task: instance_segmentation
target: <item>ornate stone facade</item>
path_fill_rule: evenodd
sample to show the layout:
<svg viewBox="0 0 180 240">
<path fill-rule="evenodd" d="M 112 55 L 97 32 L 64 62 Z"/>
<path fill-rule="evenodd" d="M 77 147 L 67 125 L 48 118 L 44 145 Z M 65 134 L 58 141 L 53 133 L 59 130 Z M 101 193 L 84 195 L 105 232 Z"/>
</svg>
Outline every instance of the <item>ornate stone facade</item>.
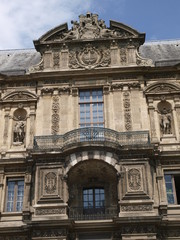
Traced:
<svg viewBox="0 0 180 240">
<path fill-rule="evenodd" d="M 145 40 L 145 35 L 121 23 L 111 21 L 108 29 L 103 20 L 99 19 L 97 14 L 88 13 L 79 17 L 79 21 L 72 21 L 72 28 L 68 30 L 66 23 L 49 31 L 33 43 L 41 56 L 39 64 L 30 67 L 26 73 L 17 75 L 11 71 L 6 75 L 0 73 L 0 118 L 1 122 L 0 137 L 0 240 L 56 240 L 111 239 L 115 240 L 164 239 L 179 239 L 180 234 L 178 230 L 180 215 L 179 207 L 180 171 L 179 167 L 180 151 L 180 66 L 163 66 L 156 67 L 153 60 L 140 56 L 139 49 Z"/>
</svg>

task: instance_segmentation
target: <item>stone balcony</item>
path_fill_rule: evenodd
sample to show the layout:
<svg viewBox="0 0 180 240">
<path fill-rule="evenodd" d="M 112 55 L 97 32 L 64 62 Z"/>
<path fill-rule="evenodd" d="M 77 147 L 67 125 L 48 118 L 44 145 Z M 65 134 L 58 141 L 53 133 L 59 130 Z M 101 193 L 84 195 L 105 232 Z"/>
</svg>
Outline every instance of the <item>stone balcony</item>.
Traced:
<svg viewBox="0 0 180 240">
<path fill-rule="evenodd" d="M 141 148 L 145 147 L 146 148 L 150 146 L 150 140 L 148 131 L 140 131 L 118 132 L 111 129 L 99 127 L 87 127 L 73 130 L 62 135 L 34 136 L 34 151 L 65 151 L 69 149 L 77 147 L 94 146 L 100 146 L 118 148 L 118 149 L 127 147 L 130 148 Z"/>
</svg>

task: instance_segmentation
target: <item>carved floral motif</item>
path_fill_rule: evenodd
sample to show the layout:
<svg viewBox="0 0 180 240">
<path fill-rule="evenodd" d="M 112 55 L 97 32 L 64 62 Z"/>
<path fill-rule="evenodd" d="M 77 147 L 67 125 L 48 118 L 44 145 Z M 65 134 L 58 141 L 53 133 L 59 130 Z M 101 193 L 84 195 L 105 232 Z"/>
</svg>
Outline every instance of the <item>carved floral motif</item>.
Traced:
<svg viewBox="0 0 180 240">
<path fill-rule="evenodd" d="M 59 112 L 59 97 L 57 96 L 53 96 L 52 103 L 52 124 L 51 131 L 52 129 L 52 134 L 57 134 L 59 131 L 59 119 L 60 121 Z"/>
<path fill-rule="evenodd" d="M 131 116 L 130 100 L 130 93 L 126 91 L 123 95 L 124 97 L 123 102 L 124 100 L 124 113 L 125 125 L 125 129 L 129 131 L 130 130 L 132 129 Z"/>
<path fill-rule="evenodd" d="M 59 52 L 54 52 L 53 57 L 54 68 L 59 68 L 59 63 L 60 57 L 59 56 Z"/>
</svg>

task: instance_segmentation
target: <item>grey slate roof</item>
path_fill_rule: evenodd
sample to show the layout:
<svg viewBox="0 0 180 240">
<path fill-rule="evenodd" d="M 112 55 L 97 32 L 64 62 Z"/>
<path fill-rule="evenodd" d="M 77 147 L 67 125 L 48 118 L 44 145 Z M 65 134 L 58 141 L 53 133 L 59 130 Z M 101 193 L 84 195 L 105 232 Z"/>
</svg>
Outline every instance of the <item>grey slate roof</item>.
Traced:
<svg viewBox="0 0 180 240">
<path fill-rule="evenodd" d="M 21 75 L 25 74 L 29 67 L 38 64 L 40 61 L 40 53 L 39 53 L 34 49 L 24 49 L 22 50 L 4 50 L 0 51 L 0 73 L 8 75 Z M 145 58 L 149 58 L 153 60 L 156 66 L 172 66 L 177 64 L 180 63 L 180 40 L 170 40 L 168 41 L 161 41 L 147 42 L 143 45 L 140 47 L 139 51 L 141 56 Z"/>
<path fill-rule="evenodd" d="M 178 40 L 171 40 L 161 41 L 147 42 L 142 46 L 140 48 L 140 54 L 142 57 L 149 58 L 153 60 L 156 66 L 172 66 L 177 64 L 180 63 L 180 39 Z"/>
</svg>

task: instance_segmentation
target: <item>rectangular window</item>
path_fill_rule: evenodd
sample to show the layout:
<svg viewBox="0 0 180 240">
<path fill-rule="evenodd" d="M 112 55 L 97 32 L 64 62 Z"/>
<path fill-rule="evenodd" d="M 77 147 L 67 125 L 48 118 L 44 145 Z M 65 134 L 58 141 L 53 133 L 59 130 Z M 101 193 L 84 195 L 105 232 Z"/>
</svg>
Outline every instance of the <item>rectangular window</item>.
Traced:
<svg viewBox="0 0 180 240">
<path fill-rule="evenodd" d="M 24 192 L 24 180 L 22 179 L 16 179 L 18 180 L 12 179 L 8 179 L 7 184 L 6 204 L 6 211 L 9 212 L 18 212 L 22 211 L 23 202 Z"/>
<path fill-rule="evenodd" d="M 86 127 L 104 127 L 104 121 L 103 106 L 104 108 L 103 101 L 103 93 L 101 89 L 98 89 L 94 90 L 81 90 L 79 94 L 80 115 L 80 126 L 81 128 Z"/>
<path fill-rule="evenodd" d="M 91 214 L 104 213 L 105 201 L 105 196 L 104 189 L 102 188 L 90 188 L 88 189 L 84 189 L 83 192 L 83 205 L 84 213 L 87 214 Z"/>
<path fill-rule="evenodd" d="M 180 175 L 176 174 L 165 174 L 165 178 L 166 188 L 167 198 L 168 204 L 180 204 Z"/>
</svg>

